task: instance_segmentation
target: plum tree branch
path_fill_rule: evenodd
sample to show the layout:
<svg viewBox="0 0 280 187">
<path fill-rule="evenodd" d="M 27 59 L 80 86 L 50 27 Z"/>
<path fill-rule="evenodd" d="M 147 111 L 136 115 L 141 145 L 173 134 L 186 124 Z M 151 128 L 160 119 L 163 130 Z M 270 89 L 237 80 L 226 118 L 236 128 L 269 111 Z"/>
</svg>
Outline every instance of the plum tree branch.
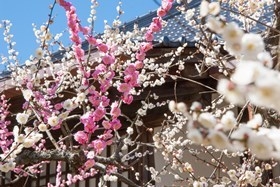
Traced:
<svg viewBox="0 0 280 187">
<path fill-rule="evenodd" d="M 140 186 L 136 184 L 131 180 L 127 178 L 120 173 L 114 172 L 112 172 L 111 175 L 113 175 L 117 177 L 118 177 L 118 179 L 126 184 L 131 187 L 140 187 Z M 100 163 L 96 162 L 94 166 L 94 168 L 95 168 L 103 172 L 106 172 L 106 166 Z"/>
<path fill-rule="evenodd" d="M 16 165 L 26 165 L 35 164 L 39 163 L 43 161 L 64 161 L 68 163 L 71 167 L 73 171 L 77 171 L 85 162 L 86 161 L 86 157 L 83 152 L 84 151 L 78 150 L 73 151 L 65 150 L 55 150 L 35 151 L 31 149 L 23 149 L 21 153 L 15 158 Z"/>
</svg>

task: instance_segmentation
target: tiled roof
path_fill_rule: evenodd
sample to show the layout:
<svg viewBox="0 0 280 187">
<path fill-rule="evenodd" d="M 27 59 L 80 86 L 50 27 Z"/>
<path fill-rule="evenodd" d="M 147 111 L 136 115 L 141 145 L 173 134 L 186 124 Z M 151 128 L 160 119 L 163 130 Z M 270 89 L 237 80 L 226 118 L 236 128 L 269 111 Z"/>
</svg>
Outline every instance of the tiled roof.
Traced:
<svg viewBox="0 0 280 187">
<path fill-rule="evenodd" d="M 196 31 L 193 27 L 189 25 L 187 20 L 185 18 L 176 8 L 176 3 L 164 18 L 167 22 L 167 25 L 159 32 L 155 34 L 154 43 L 159 44 L 166 46 L 175 47 L 187 42 L 191 45 L 194 41 L 194 38 Z M 124 24 L 121 28 L 121 30 L 126 31 L 131 31 L 133 28 L 135 24 L 137 24 L 139 28 L 145 27 L 149 26 L 153 18 L 157 16 L 157 12 L 153 11 L 143 16 L 139 17 L 132 21 Z M 189 5 L 188 3 L 188 8 L 199 8 L 199 7 L 201 0 L 193 0 Z"/>
<path fill-rule="evenodd" d="M 169 12 L 163 19 L 167 21 L 167 25 L 159 32 L 155 34 L 154 45 L 157 47 L 177 47 L 188 42 L 188 46 L 193 47 L 195 43 L 195 36 L 197 32 L 195 28 L 189 24 L 189 21 L 185 19 L 185 15 L 181 14 L 176 8 L 176 3 Z M 153 18 L 156 17 L 157 13 L 156 11 L 153 11 L 143 16 L 138 17 L 130 22 L 125 23 L 120 27 L 121 31 L 132 31 L 136 23 L 139 28 L 145 27 L 149 26 Z M 264 15 L 257 21 L 261 22 L 268 23 L 272 22 L 271 7 L 268 7 L 265 11 Z M 202 0 L 192 0 L 187 6 L 188 10 L 189 9 L 195 8 L 195 17 L 199 15 L 199 6 Z M 223 10 L 221 13 L 227 21 L 234 21 L 241 24 L 240 20 L 235 19 L 232 12 Z M 262 31 L 266 28 L 262 24 L 258 23 L 255 27 L 249 30 L 256 32 Z M 61 59 L 63 55 L 63 51 L 59 51 L 53 54 L 53 62 Z M 10 72 L 0 72 L 0 79 L 7 76 Z M 82 46 L 86 51 L 89 44 L 85 41 Z M 228 5 L 222 4 L 223 8 L 228 9 Z"/>
<path fill-rule="evenodd" d="M 164 18 L 164 20 L 168 20 L 167 25 L 159 32 L 155 34 L 154 43 L 160 46 L 177 47 L 184 43 L 188 43 L 188 46 L 194 46 L 195 40 L 195 36 L 198 31 L 190 24 L 188 20 L 186 20 L 185 15 L 180 13 L 176 8 L 176 3 L 170 11 Z M 152 18 L 156 16 L 156 10 L 143 16 L 139 17 L 132 21 L 124 24 L 122 27 L 122 31 L 131 31 L 136 23 L 140 28 L 144 27 L 148 27 L 152 20 Z M 254 28 L 246 29 L 254 32 L 258 32 L 262 31 L 267 28 L 261 24 L 261 22 L 266 23 L 271 23 L 273 18 L 271 13 L 272 11 L 271 7 L 267 7 L 264 11 L 263 15 L 257 20 L 258 22 Z M 223 9 L 220 14 L 223 15 L 227 22 L 234 21 L 242 25 L 240 20 L 237 18 L 233 18 L 235 17 L 233 12 L 226 10 L 231 8 L 229 8 L 228 4 L 222 4 Z M 192 0 L 187 6 L 188 9 L 195 9 L 195 13 L 194 17 L 198 17 L 200 8 L 199 7 L 201 0 Z"/>
</svg>

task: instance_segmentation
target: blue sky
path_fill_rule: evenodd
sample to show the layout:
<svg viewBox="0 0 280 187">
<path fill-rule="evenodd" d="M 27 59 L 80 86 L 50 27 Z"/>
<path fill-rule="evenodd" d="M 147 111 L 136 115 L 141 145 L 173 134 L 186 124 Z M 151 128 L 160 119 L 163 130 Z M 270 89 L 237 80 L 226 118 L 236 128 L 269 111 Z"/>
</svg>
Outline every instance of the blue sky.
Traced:
<svg viewBox="0 0 280 187">
<path fill-rule="evenodd" d="M 35 41 L 35 37 L 33 31 L 32 23 L 35 23 L 38 27 L 47 21 L 50 10 L 48 7 L 53 3 L 53 0 L 7 0 L 5 1 L 1 1 L 0 12 L 0 20 L 10 20 L 13 24 L 11 32 L 14 36 L 13 40 L 17 43 L 15 48 L 19 53 L 19 58 L 22 63 L 33 54 L 38 45 Z M 139 16 L 144 15 L 150 11 L 154 10 L 159 6 L 152 0 L 122 0 L 122 8 L 125 12 L 120 19 L 124 22 L 130 21 Z M 108 20 L 109 25 L 117 15 L 116 7 L 119 1 L 117 0 L 99 0 L 99 6 L 97 9 L 97 19 L 95 25 L 95 31 L 98 33 L 102 32 L 104 25 L 104 19 Z M 64 32 L 66 37 L 69 34 L 66 32 L 66 24 L 65 11 L 59 6 L 55 6 L 53 14 L 55 18 L 54 24 L 50 27 L 52 34 Z M 88 25 L 87 21 L 90 11 L 90 0 L 68 0 L 73 3 L 77 9 L 78 15 L 83 25 Z M 0 29 L 0 54 L 6 54 L 6 46 L 3 42 L 3 29 Z M 3 65 L 0 64 L 0 71 L 3 70 Z"/>
</svg>

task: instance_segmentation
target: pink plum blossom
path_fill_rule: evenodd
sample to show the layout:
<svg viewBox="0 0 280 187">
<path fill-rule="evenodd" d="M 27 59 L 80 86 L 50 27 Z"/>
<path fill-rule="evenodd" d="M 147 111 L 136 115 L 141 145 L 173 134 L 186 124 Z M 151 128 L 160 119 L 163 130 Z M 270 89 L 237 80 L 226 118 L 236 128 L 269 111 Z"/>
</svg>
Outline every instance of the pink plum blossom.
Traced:
<svg viewBox="0 0 280 187">
<path fill-rule="evenodd" d="M 102 140 L 98 140 L 100 139 L 92 141 L 91 146 L 93 147 L 97 154 L 101 154 L 101 152 L 105 149 L 106 145 L 106 142 Z"/>
<path fill-rule="evenodd" d="M 118 87 L 118 91 L 123 92 L 129 92 L 131 88 L 130 84 L 126 83 L 121 83 Z"/>
<path fill-rule="evenodd" d="M 78 143 L 82 144 L 86 144 L 88 141 L 88 134 L 83 131 L 79 131 L 74 134 L 74 138 Z"/>
<path fill-rule="evenodd" d="M 113 118 L 117 118 L 121 113 L 121 111 L 118 105 L 118 102 L 113 102 L 111 105 L 111 109 L 110 114 L 111 114 Z"/>
</svg>

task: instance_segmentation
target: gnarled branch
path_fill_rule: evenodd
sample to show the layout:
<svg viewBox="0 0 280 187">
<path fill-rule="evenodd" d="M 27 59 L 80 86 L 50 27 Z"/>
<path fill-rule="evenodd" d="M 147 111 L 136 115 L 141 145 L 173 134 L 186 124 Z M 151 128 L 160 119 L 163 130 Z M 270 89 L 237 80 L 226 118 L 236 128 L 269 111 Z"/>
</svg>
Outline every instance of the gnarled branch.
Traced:
<svg viewBox="0 0 280 187">
<path fill-rule="evenodd" d="M 83 152 L 84 151 L 78 150 L 70 150 L 72 151 L 66 150 L 57 150 L 35 151 L 32 149 L 23 149 L 21 153 L 16 157 L 15 161 L 17 165 L 26 165 L 35 164 L 39 163 L 43 161 L 64 161 L 68 163 L 72 169 L 73 171 L 77 171 L 85 162 L 86 161 L 86 157 Z"/>
</svg>

